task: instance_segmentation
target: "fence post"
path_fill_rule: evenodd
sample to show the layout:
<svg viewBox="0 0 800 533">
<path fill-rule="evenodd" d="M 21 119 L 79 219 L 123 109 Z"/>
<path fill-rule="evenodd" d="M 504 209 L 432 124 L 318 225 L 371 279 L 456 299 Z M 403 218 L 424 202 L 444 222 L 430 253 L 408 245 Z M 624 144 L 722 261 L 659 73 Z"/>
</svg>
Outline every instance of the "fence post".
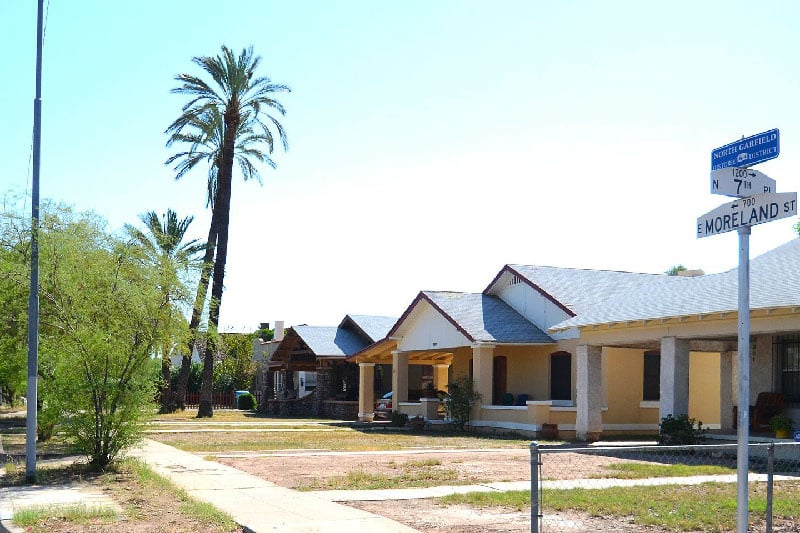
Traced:
<svg viewBox="0 0 800 533">
<path fill-rule="evenodd" d="M 539 458 L 538 443 L 534 441 L 530 443 L 530 454 L 531 486 L 530 490 L 531 508 L 531 533 L 539 533 L 539 520 L 540 516 L 539 501 L 539 469 L 540 463 Z"/>
<path fill-rule="evenodd" d="M 772 533 L 773 529 L 773 492 L 774 456 L 774 443 L 770 443 L 767 448 L 768 452 L 767 469 L 767 482 L 766 505 L 766 533 Z"/>
</svg>

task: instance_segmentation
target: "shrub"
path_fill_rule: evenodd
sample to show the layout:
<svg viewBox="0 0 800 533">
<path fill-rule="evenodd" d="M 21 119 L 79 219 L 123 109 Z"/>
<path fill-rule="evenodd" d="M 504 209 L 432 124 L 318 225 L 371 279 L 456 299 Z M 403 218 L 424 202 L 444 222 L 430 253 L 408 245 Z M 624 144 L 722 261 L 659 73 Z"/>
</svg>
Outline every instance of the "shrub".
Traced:
<svg viewBox="0 0 800 533">
<path fill-rule="evenodd" d="M 473 389 L 473 381 L 467 376 L 462 376 L 448 384 L 449 393 L 444 400 L 448 415 L 454 429 L 458 431 L 464 431 L 469 424 L 472 408 L 475 403 L 481 400 L 482 395 Z"/>
<path fill-rule="evenodd" d="M 702 441 L 707 430 L 702 428 L 702 422 L 697 421 L 685 414 L 680 415 L 676 417 L 670 414 L 661 419 L 658 443 L 662 445 L 689 445 L 696 444 Z"/>
<path fill-rule="evenodd" d="M 239 395 L 237 399 L 237 409 L 242 410 L 257 410 L 257 402 L 255 398 L 250 392 Z"/>
<path fill-rule="evenodd" d="M 392 411 L 391 415 L 391 419 L 390 426 L 395 427 L 404 427 L 408 420 L 408 415 L 397 411 Z"/>
</svg>

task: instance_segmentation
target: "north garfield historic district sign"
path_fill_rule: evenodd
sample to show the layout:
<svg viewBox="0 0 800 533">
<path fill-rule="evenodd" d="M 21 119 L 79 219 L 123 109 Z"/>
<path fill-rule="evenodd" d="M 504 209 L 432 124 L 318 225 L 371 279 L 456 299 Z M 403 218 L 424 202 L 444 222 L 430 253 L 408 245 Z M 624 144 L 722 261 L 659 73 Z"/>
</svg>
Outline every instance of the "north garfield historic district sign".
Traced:
<svg viewBox="0 0 800 533">
<path fill-rule="evenodd" d="M 739 199 L 720 206 L 697 219 L 697 237 L 701 238 L 792 216 L 797 214 L 797 192 L 775 193 L 776 181 L 764 174 L 749 168 L 749 166 L 777 157 L 780 152 L 780 138 L 778 129 L 773 129 L 726 145 L 713 150 L 711 156 L 711 193 L 737 197 Z"/>
</svg>

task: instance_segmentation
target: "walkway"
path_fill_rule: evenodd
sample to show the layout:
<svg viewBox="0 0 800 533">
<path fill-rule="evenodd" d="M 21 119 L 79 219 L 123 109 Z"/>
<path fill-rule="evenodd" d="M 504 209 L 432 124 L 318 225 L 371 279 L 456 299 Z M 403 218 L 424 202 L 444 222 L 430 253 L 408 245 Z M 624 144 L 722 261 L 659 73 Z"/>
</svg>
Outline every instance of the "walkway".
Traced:
<svg viewBox="0 0 800 533">
<path fill-rule="evenodd" d="M 204 460 L 199 456 L 147 439 L 141 447 L 133 451 L 130 455 L 139 458 L 160 474 L 166 477 L 196 499 L 210 503 L 219 510 L 227 513 L 247 531 L 259 533 L 271 531 L 292 532 L 330 532 L 373 533 L 377 532 L 398 533 L 412 533 L 416 530 L 383 517 L 320 498 L 313 494 L 290 490 L 220 463 Z"/>
</svg>

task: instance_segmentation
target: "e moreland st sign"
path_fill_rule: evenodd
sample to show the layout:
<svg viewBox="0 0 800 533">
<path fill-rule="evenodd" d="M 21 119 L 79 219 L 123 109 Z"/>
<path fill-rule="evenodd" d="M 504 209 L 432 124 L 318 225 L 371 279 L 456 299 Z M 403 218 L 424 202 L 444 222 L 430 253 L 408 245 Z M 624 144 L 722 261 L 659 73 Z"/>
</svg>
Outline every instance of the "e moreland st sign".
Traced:
<svg viewBox="0 0 800 533">
<path fill-rule="evenodd" d="M 697 238 L 700 238 L 736 230 L 744 226 L 752 226 L 796 215 L 797 211 L 797 192 L 787 192 L 785 193 L 768 193 L 739 199 L 716 208 L 697 219 Z"/>
</svg>

